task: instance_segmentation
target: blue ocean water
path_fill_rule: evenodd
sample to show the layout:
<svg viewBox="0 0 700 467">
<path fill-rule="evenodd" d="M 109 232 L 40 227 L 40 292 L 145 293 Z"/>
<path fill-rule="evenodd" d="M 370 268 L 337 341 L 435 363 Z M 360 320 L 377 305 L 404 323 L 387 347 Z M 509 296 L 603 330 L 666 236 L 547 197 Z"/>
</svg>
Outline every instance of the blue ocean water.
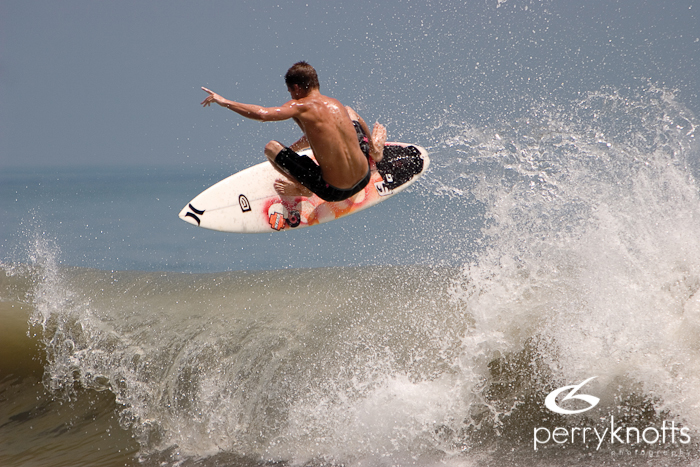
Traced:
<svg viewBox="0 0 700 467">
<path fill-rule="evenodd" d="M 457 214 L 445 212 L 445 206 L 427 197 L 418 196 L 416 190 L 405 194 L 401 199 L 380 205 L 371 213 L 363 213 L 341 221 L 307 231 L 262 235 L 228 235 L 189 227 L 176 218 L 179 211 L 200 192 L 231 174 L 220 170 L 119 168 L 115 169 L 80 169 L 34 170 L 10 169 L 1 174 L 0 194 L 7 202 L 3 208 L 4 228 L 3 251 L 21 258 L 25 244 L 37 235 L 55 244 L 61 264 L 102 269 L 195 272 L 371 265 L 391 265 L 441 262 L 431 251 L 430 245 L 445 242 L 435 222 L 435 209 L 440 211 L 439 223 L 460 222 L 474 217 L 469 210 Z M 424 235 L 415 235 L 416 228 L 422 230 Z"/>
</svg>

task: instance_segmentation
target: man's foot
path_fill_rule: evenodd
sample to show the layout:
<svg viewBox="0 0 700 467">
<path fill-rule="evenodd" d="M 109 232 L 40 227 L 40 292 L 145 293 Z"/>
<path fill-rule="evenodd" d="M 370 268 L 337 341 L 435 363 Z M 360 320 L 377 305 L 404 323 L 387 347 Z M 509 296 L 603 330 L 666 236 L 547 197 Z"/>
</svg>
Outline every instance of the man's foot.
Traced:
<svg viewBox="0 0 700 467">
<path fill-rule="evenodd" d="M 377 162 L 381 161 L 383 157 L 383 150 L 387 137 L 387 132 L 385 126 L 377 122 L 376 122 L 372 131 L 372 136 L 371 134 L 373 145 L 381 152 L 378 154 L 374 154 L 373 159 Z"/>
<path fill-rule="evenodd" d="M 300 196 L 309 197 L 314 193 L 307 188 L 299 184 L 286 179 L 277 179 L 274 183 L 274 187 L 277 193 L 281 196 L 288 196 L 293 197 Z"/>
</svg>

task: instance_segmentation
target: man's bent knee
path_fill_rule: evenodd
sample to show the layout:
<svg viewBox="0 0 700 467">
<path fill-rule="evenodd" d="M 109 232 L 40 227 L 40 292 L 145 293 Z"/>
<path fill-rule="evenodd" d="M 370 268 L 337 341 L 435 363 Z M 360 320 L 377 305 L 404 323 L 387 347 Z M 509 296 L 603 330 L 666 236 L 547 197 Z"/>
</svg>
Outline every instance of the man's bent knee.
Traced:
<svg viewBox="0 0 700 467">
<path fill-rule="evenodd" d="M 359 121 L 360 117 L 359 116 L 351 107 L 347 106 L 345 106 L 345 108 L 349 115 L 351 120 L 355 121 Z"/>
<path fill-rule="evenodd" d="M 282 144 L 277 141 L 272 140 L 265 147 L 264 153 L 271 162 L 275 162 L 274 161 L 276 157 L 284 148 Z"/>
</svg>

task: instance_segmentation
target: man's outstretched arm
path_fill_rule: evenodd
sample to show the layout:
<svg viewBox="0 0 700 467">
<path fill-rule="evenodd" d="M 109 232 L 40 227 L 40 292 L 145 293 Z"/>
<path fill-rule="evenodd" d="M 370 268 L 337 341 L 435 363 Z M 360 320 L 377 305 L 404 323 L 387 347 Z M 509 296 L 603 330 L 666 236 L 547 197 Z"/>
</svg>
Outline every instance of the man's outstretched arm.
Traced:
<svg viewBox="0 0 700 467">
<path fill-rule="evenodd" d="M 201 89 L 210 94 L 201 104 L 205 107 L 209 106 L 214 103 L 231 110 L 244 117 L 260 121 L 279 121 L 288 119 L 297 116 L 300 110 L 300 106 L 294 101 L 290 101 L 280 107 L 264 107 L 257 105 L 240 103 L 226 99 L 210 90 L 203 87 Z"/>
</svg>

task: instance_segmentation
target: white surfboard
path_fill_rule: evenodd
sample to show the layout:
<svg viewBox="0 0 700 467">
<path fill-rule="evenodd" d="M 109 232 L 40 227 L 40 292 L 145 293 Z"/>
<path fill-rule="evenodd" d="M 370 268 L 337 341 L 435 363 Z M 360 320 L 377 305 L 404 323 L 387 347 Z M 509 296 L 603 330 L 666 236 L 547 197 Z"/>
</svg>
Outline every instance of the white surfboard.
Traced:
<svg viewBox="0 0 700 467">
<path fill-rule="evenodd" d="M 371 179 L 367 186 L 351 198 L 338 202 L 327 202 L 315 196 L 280 196 L 274 189 L 274 181 L 282 176 L 267 162 L 256 165 L 235 174 L 217 183 L 197 196 L 185 206 L 179 214 L 181 219 L 195 226 L 224 232 L 247 233 L 262 233 L 302 228 L 334 220 L 370 207 L 398 193 L 408 187 L 426 171 L 429 165 L 429 158 L 424 148 L 415 145 L 391 142 L 385 144 L 384 157 L 378 165 L 370 161 Z M 311 150 L 307 149 L 298 153 L 313 156 Z"/>
</svg>

